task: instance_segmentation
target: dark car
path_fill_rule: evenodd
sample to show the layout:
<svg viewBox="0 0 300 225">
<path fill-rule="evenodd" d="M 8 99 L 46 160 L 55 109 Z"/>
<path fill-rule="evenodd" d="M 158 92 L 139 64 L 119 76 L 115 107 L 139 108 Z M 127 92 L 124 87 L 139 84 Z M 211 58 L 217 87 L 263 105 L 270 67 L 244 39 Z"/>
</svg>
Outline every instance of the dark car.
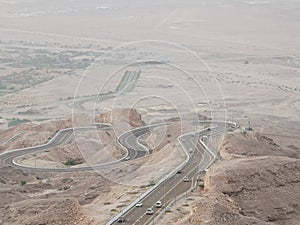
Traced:
<svg viewBox="0 0 300 225">
<path fill-rule="evenodd" d="M 118 223 L 124 223 L 125 222 L 125 218 L 124 217 L 120 217 L 118 220 Z"/>
</svg>

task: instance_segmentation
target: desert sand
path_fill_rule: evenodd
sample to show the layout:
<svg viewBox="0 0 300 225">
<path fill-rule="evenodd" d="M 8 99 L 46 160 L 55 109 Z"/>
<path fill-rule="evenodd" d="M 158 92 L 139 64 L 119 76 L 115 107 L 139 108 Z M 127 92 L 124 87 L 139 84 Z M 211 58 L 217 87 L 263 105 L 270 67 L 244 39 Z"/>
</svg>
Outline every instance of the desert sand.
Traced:
<svg viewBox="0 0 300 225">
<path fill-rule="evenodd" d="M 58 130 L 68 127 L 88 126 L 96 122 L 114 122 L 116 129 L 108 135 L 104 132 L 97 134 L 110 144 L 110 151 L 117 159 L 124 154 L 114 141 L 121 133 L 134 127 L 155 122 L 177 121 L 176 125 L 170 126 L 168 130 L 157 130 L 143 141 L 155 149 L 154 154 L 114 171 L 46 174 L 28 173 L 12 168 L 1 162 L 0 191 L 0 224 L 35 224 L 40 221 L 49 224 L 104 224 L 133 200 L 146 190 L 149 180 L 159 180 L 184 160 L 184 154 L 176 140 L 177 135 L 203 128 L 198 126 L 197 120 L 205 118 L 236 121 L 242 130 L 219 137 L 209 145 L 219 152 L 220 159 L 211 168 L 205 176 L 205 188 L 189 194 L 189 199 L 182 199 L 172 212 L 163 216 L 160 224 L 296 224 L 299 219 L 299 191 L 300 109 L 300 28 L 299 2 L 291 0 L 249 1 L 236 0 L 186 1 L 173 0 L 161 1 L 118 0 L 114 1 L 71 1 L 15 0 L 0 2 L 0 152 L 46 143 Z M 82 164 L 86 163 L 84 158 L 94 164 L 97 160 L 81 156 L 86 150 L 98 148 L 96 144 L 89 141 L 95 137 L 85 134 L 79 138 L 81 145 L 76 144 L 76 138 L 48 152 L 22 159 L 22 163 L 59 167 L 70 157 L 80 159 Z M 133 90 L 117 91 L 125 71 L 139 71 L 142 75 L 135 81 Z M 153 172 L 153 165 L 158 165 L 161 157 L 167 168 Z M 129 119 L 128 110 L 135 109 L 139 116 Z M 253 130 L 245 133 L 249 122 Z M 161 139 L 161 134 L 168 135 Z"/>
</svg>

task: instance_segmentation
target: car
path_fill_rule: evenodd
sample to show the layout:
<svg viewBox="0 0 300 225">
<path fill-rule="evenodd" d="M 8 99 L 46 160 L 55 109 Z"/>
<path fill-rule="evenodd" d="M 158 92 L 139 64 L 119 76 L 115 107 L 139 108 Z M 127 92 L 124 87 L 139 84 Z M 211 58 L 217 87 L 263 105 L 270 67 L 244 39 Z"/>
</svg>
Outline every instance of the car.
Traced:
<svg viewBox="0 0 300 225">
<path fill-rule="evenodd" d="M 142 202 L 138 202 L 137 204 L 136 202 L 136 207 L 142 207 L 143 205 L 143 203 Z"/>
<path fill-rule="evenodd" d="M 203 181 L 198 181 L 198 186 L 204 188 L 205 185 Z"/>
<path fill-rule="evenodd" d="M 155 204 L 156 209 L 157 208 L 161 208 L 162 206 L 162 202 L 161 201 L 157 201 Z"/>
<path fill-rule="evenodd" d="M 146 215 L 153 215 L 154 213 L 154 212 L 152 208 L 148 208 L 146 212 Z"/>
<path fill-rule="evenodd" d="M 131 160 L 130 159 L 129 155 L 128 157 L 125 158 L 125 161 Z"/>
<path fill-rule="evenodd" d="M 196 180 L 198 181 L 202 181 L 202 177 L 199 173 L 199 175 L 197 175 Z"/>
<path fill-rule="evenodd" d="M 167 206 L 165 211 L 167 212 L 171 212 L 171 207 L 169 206 Z"/>
<path fill-rule="evenodd" d="M 193 153 L 193 149 L 191 148 L 189 148 L 189 153 Z"/>
<path fill-rule="evenodd" d="M 186 142 L 185 141 L 184 137 L 183 139 L 181 139 L 182 142 Z"/>
<path fill-rule="evenodd" d="M 183 171 L 179 170 L 175 173 L 180 174 L 182 174 L 182 172 Z"/>
<path fill-rule="evenodd" d="M 189 182 L 189 179 L 186 175 L 183 179 L 184 182 Z"/>
<path fill-rule="evenodd" d="M 208 136 L 203 136 L 201 139 L 201 141 L 205 141 L 204 142 L 208 140 Z"/>
<path fill-rule="evenodd" d="M 119 217 L 118 219 L 118 223 L 125 223 L 125 218 L 123 217 Z"/>
</svg>

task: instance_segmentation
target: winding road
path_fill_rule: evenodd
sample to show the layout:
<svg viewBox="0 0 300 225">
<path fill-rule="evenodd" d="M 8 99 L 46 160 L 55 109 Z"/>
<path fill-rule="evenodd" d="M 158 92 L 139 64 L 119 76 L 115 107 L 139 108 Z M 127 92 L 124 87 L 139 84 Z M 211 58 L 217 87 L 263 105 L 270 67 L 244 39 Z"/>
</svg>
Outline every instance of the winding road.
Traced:
<svg viewBox="0 0 300 225">
<path fill-rule="evenodd" d="M 204 174 L 216 158 L 216 154 L 209 149 L 203 141 L 203 137 L 224 132 L 227 128 L 237 126 L 231 122 L 198 121 L 201 125 L 209 125 L 209 128 L 196 132 L 192 132 L 184 134 L 177 138 L 178 141 L 187 156 L 187 160 L 157 184 L 137 199 L 119 214 L 106 224 L 109 225 L 118 223 L 118 218 L 122 217 L 126 218 L 124 224 L 145 225 L 149 224 L 154 221 L 156 217 L 162 213 L 171 202 L 176 202 L 178 196 L 190 190 L 193 186 L 197 185 L 197 177 Z M 46 151 L 65 142 L 77 130 L 102 129 L 100 130 L 112 129 L 111 124 L 97 124 L 91 127 L 69 128 L 61 130 L 47 143 L 43 145 L 8 151 L 0 154 L 0 160 L 14 167 L 28 171 L 51 172 L 63 172 L 93 170 L 105 166 L 119 163 L 123 161 L 131 160 L 146 156 L 152 152 L 138 140 L 145 135 L 151 133 L 152 128 L 169 124 L 156 124 L 137 128 L 126 132 L 119 136 L 117 140 L 120 145 L 125 149 L 127 153 L 123 158 L 104 164 L 92 166 L 69 167 L 57 168 L 41 168 L 18 164 L 17 159 L 34 153 Z M 155 214 L 151 215 L 145 215 L 146 208 L 153 208 Z M 162 201 L 162 208 L 157 208 L 154 207 L 156 201 Z M 143 207 L 134 207 L 137 202 L 143 202 Z M 187 176 L 190 182 L 183 182 L 183 178 Z"/>
<path fill-rule="evenodd" d="M 192 187 L 197 185 L 197 180 L 198 176 L 203 176 L 207 170 L 217 157 L 215 153 L 210 150 L 202 140 L 203 136 L 211 136 L 223 132 L 228 128 L 236 127 L 235 123 L 226 122 L 198 121 L 200 124 L 213 125 L 201 131 L 188 133 L 178 137 L 178 141 L 188 156 L 186 161 L 170 174 L 155 186 L 135 201 L 119 214 L 110 221 L 106 225 L 118 224 L 118 218 L 122 217 L 126 220 L 122 224 L 140 225 L 155 224 L 155 218 L 166 210 L 167 206 L 172 202 L 176 202 L 177 198 L 192 188 Z M 146 208 L 152 208 L 155 213 L 152 215 L 146 215 Z M 156 208 L 154 204 L 158 201 L 162 201 L 162 208 Z M 143 206 L 139 208 L 135 206 L 137 202 L 141 202 Z M 183 178 L 187 176 L 189 178 L 189 182 L 184 182 Z"/>
<path fill-rule="evenodd" d="M 20 149 L 11 150 L 0 154 L 0 160 L 7 164 L 15 167 L 21 169 L 28 171 L 49 172 L 59 172 L 82 171 L 93 170 L 102 167 L 118 163 L 121 161 L 127 161 L 125 160 L 140 158 L 150 153 L 146 147 L 139 143 L 138 139 L 142 136 L 147 134 L 151 132 L 151 128 L 163 125 L 162 124 L 158 124 L 137 128 L 126 132 L 121 135 L 118 139 L 118 143 L 123 146 L 127 153 L 124 157 L 108 163 L 90 166 L 63 167 L 61 168 L 49 167 L 51 168 L 24 165 L 17 162 L 17 160 L 25 156 L 47 151 L 66 142 L 75 131 L 85 131 L 99 129 L 103 130 L 112 129 L 112 126 L 108 124 L 98 124 L 89 127 L 69 128 L 61 130 L 47 143 L 42 145 L 31 147 L 24 148 Z"/>
</svg>

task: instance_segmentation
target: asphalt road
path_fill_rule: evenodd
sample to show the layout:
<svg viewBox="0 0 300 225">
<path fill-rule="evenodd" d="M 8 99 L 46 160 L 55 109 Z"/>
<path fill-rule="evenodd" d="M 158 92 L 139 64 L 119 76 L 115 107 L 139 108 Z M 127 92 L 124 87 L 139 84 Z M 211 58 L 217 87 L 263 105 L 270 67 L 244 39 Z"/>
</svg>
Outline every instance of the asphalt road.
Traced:
<svg viewBox="0 0 300 225">
<path fill-rule="evenodd" d="M 93 170 L 101 167 L 110 165 L 118 163 L 121 161 L 126 161 L 125 157 L 126 158 L 134 159 L 145 156 L 148 153 L 147 148 L 138 143 L 138 138 L 150 132 L 149 126 L 137 128 L 133 130 L 126 132 L 119 137 L 118 140 L 121 145 L 127 149 L 127 155 L 122 159 L 111 162 L 106 164 L 90 166 L 69 167 L 59 168 L 29 167 L 31 166 L 22 165 L 15 162 L 15 159 L 28 155 L 33 154 L 39 152 L 47 151 L 54 147 L 58 146 L 66 142 L 74 132 L 74 130 L 81 131 L 95 129 L 111 129 L 111 126 L 106 124 L 97 124 L 97 126 L 86 127 L 78 128 L 71 128 L 60 130 L 47 144 L 37 146 L 20 149 L 13 150 L 0 154 L 0 160 L 7 164 L 23 170 L 29 171 L 48 172 L 59 172 L 82 171 Z M 158 126 L 157 124 L 152 126 Z"/>
<path fill-rule="evenodd" d="M 135 129 L 130 131 L 123 134 L 118 138 L 118 142 L 126 149 L 128 150 L 128 154 L 126 158 L 130 159 L 134 159 L 142 157 L 149 153 L 148 149 L 143 145 L 139 143 L 139 138 L 151 132 L 150 128 L 148 127 L 140 127 L 142 128 Z"/>
<path fill-rule="evenodd" d="M 182 169 L 180 173 L 174 172 L 175 173 L 162 183 L 147 196 L 139 200 L 143 203 L 143 207 L 133 207 L 122 214 L 126 221 L 122 224 L 143 225 L 151 224 L 155 218 L 157 216 L 165 210 L 168 204 L 172 201 L 176 202 L 177 196 L 178 196 L 186 192 L 194 185 L 196 185 L 198 175 L 205 173 L 205 169 L 215 160 L 215 156 L 212 152 L 208 151 L 200 144 L 199 139 L 204 136 L 207 136 L 212 133 L 221 132 L 226 128 L 225 122 L 208 122 L 202 122 L 206 124 L 214 124 L 215 127 L 198 133 L 182 135 L 179 140 L 182 146 L 190 156 L 189 160 Z M 147 208 L 151 208 L 155 211 L 153 215 L 146 215 Z M 161 201 L 163 206 L 161 208 L 157 208 L 154 206 L 157 201 Z M 189 182 L 184 182 L 183 179 L 186 175 L 189 179 Z M 109 224 L 118 224 L 117 219 L 115 222 Z"/>
<path fill-rule="evenodd" d="M 199 173 L 203 173 L 208 166 L 215 160 L 215 155 L 211 152 L 206 150 L 199 142 L 199 138 L 210 135 L 208 134 L 222 131 L 226 128 L 225 122 L 219 122 L 203 121 L 202 124 L 213 124 L 216 126 L 198 133 L 191 133 L 183 135 L 178 139 L 184 149 L 189 155 L 189 159 L 180 172 L 174 171 L 174 174 L 159 185 L 149 194 L 139 201 L 143 202 L 143 207 L 132 207 L 122 215 L 126 218 L 125 224 L 146 225 L 151 223 L 166 207 L 171 201 L 176 201 L 176 197 L 188 191 L 192 186 L 196 184 Z M 64 172 L 90 170 L 97 169 L 97 167 L 101 167 L 104 165 L 75 167 L 55 168 L 45 168 L 29 167 L 15 163 L 13 159 L 29 154 L 46 151 L 67 141 L 74 132 L 74 128 L 70 128 L 59 131 L 47 144 L 38 146 L 10 151 L 0 154 L 0 160 L 10 165 L 24 170 L 46 172 Z M 150 152 L 146 147 L 139 142 L 139 138 L 151 132 L 151 128 L 167 124 L 158 124 L 137 128 L 124 133 L 118 138 L 118 141 L 129 153 L 122 159 L 110 163 L 110 165 L 123 161 L 135 159 L 149 154 Z M 111 129 L 111 125 L 100 124 L 96 127 L 99 129 Z M 153 208 L 154 212 L 154 215 L 146 215 L 145 213 L 147 208 Z M 160 208 L 155 208 L 154 203 L 159 200 L 162 202 L 163 206 Z M 85 128 L 76 128 L 76 130 L 84 130 L 95 129 L 95 127 L 89 127 Z M 189 182 L 184 182 L 183 179 L 186 175 L 189 179 Z M 110 224 L 117 224 L 116 220 L 115 222 Z"/>
<path fill-rule="evenodd" d="M 42 152 L 59 145 L 67 140 L 73 132 L 73 129 L 66 129 L 61 131 L 53 138 L 47 144 L 38 146 L 20 149 L 12 150 L 4 153 L 0 155 L 0 158 L 3 162 L 15 167 L 22 169 L 27 169 L 31 169 L 24 166 L 14 164 L 14 159 L 18 157 L 38 152 Z M 33 168 L 33 170 L 40 170 L 37 168 Z"/>
</svg>

